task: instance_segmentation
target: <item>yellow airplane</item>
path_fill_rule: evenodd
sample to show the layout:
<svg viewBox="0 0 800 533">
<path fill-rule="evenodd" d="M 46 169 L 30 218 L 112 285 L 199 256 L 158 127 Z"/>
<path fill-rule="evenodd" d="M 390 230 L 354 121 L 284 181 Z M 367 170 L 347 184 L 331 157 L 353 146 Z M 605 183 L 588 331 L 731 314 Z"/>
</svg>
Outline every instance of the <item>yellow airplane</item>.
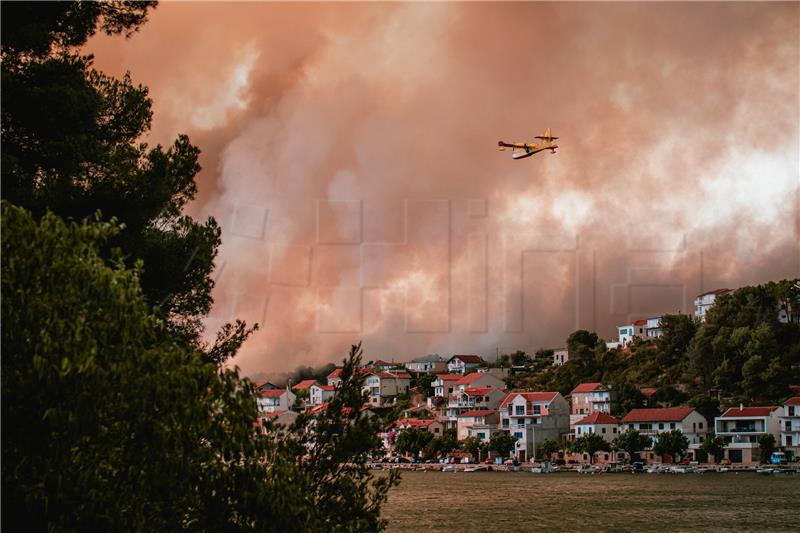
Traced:
<svg viewBox="0 0 800 533">
<path fill-rule="evenodd" d="M 559 146 L 553 142 L 559 137 L 552 137 L 550 128 L 547 128 L 543 135 L 535 137 L 543 142 L 539 143 L 525 143 L 521 142 L 511 143 L 506 143 L 502 141 L 498 141 L 499 151 L 503 151 L 507 148 L 512 148 L 512 159 L 522 159 L 544 150 L 551 150 L 551 153 L 556 153 L 556 149 Z"/>
</svg>

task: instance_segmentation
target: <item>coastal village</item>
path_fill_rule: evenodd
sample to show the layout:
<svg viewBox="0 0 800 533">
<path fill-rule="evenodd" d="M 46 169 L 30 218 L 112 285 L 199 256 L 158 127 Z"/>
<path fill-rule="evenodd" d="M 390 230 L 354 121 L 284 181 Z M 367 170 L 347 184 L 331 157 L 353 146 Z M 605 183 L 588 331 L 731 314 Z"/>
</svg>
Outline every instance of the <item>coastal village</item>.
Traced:
<svg viewBox="0 0 800 533">
<path fill-rule="evenodd" d="M 408 463 L 434 463 L 439 468 L 456 468 L 441 464 L 486 464 L 517 468 L 526 465 L 537 471 L 555 465 L 581 471 L 605 471 L 627 465 L 652 472 L 675 467 L 668 465 L 713 465 L 717 469 L 753 469 L 764 463 L 777 468 L 763 470 L 775 473 L 800 458 L 800 395 L 791 395 L 778 405 L 728 405 L 719 415 L 709 419 L 691 406 L 661 406 L 654 396 L 656 389 L 641 383 L 640 390 L 645 405 L 622 412 L 612 385 L 600 382 L 579 383 L 567 396 L 555 391 L 510 390 L 507 379 L 518 369 L 493 365 L 475 354 L 456 354 L 449 357 L 431 355 L 404 362 L 371 361 L 362 368 L 366 401 L 364 416 L 378 416 L 405 398 L 402 414 L 384 425 L 379 435 L 386 454 L 375 462 Z M 323 382 L 312 378 L 281 388 L 267 381 L 256 386 L 260 428 L 267 424 L 290 424 L 302 413 L 318 414 L 324 410 L 341 382 L 341 368 L 335 368 Z M 660 316 L 619 325 L 617 339 L 605 342 L 609 348 L 625 350 L 634 339 L 655 339 L 662 335 Z M 429 433 L 429 439 L 452 435 L 458 445 L 432 455 L 398 446 L 404 432 Z M 731 290 L 721 289 L 697 295 L 693 319 L 701 323 L 717 298 Z M 564 365 L 570 358 L 568 349 L 553 349 L 552 366 Z M 777 320 L 787 322 L 794 319 L 790 309 L 781 309 Z M 416 384 L 428 375 L 429 393 Z M 670 447 L 666 442 L 678 439 L 679 445 Z"/>
</svg>

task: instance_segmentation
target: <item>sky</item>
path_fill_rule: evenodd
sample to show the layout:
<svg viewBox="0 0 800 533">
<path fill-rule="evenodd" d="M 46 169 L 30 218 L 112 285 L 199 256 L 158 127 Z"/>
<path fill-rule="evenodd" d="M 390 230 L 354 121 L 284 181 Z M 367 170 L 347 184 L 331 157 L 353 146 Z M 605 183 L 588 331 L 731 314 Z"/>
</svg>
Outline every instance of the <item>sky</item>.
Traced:
<svg viewBox="0 0 800 533">
<path fill-rule="evenodd" d="M 86 45 L 98 69 L 117 77 L 129 71 L 135 81 L 149 87 L 155 118 L 146 142 L 167 145 L 183 132 L 202 150 L 197 199 L 187 208 L 192 217 L 216 217 L 224 231 L 215 271 L 215 308 L 206 323 L 210 337 L 222 323 L 238 318 L 261 325 L 233 361 L 247 375 L 260 375 L 340 361 L 352 344 L 362 339 L 366 358 L 404 361 L 427 353 L 485 355 L 560 347 L 569 333 L 581 327 L 613 340 L 618 324 L 663 313 L 690 312 L 699 292 L 800 276 L 800 4 L 796 3 L 342 3 L 161 3 L 133 38 L 97 36 Z M 557 154 L 545 152 L 517 161 L 497 149 L 497 141 L 532 141 L 548 127 L 559 137 Z"/>
</svg>

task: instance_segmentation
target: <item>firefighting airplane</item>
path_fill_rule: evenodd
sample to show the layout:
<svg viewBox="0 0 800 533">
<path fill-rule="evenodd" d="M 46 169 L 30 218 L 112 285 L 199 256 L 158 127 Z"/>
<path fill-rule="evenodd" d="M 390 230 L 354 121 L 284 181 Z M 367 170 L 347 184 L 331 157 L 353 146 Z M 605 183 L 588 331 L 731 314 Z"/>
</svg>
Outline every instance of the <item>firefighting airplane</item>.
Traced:
<svg viewBox="0 0 800 533">
<path fill-rule="evenodd" d="M 512 159 L 522 159 L 544 150 L 551 150 L 551 153 L 556 153 L 556 149 L 559 146 L 553 142 L 559 138 L 552 136 L 550 128 L 547 128 L 543 135 L 535 137 L 543 142 L 539 143 L 525 143 L 521 142 L 513 143 L 506 143 L 502 141 L 498 141 L 499 151 L 504 151 L 506 147 L 512 148 Z"/>
</svg>

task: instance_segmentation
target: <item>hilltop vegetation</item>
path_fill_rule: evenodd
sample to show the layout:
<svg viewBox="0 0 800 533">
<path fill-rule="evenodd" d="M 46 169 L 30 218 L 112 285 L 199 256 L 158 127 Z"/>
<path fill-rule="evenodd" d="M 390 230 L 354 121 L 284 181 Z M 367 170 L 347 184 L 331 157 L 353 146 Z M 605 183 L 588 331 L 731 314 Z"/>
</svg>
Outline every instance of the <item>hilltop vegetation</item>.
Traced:
<svg viewBox="0 0 800 533">
<path fill-rule="evenodd" d="M 702 411 L 708 411 L 712 392 L 726 403 L 775 404 L 791 394 L 790 386 L 800 384 L 800 290 L 789 279 L 762 285 L 745 287 L 719 297 L 707 316 L 706 322 L 699 322 L 689 315 L 666 315 L 662 317 L 663 336 L 653 340 L 635 339 L 628 347 L 611 349 L 594 333 L 583 330 L 574 331 L 567 339 L 569 361 L 562 366 L 542 368 L 538 358 L 527 364 L 530 370 L 510 377 L 510 387 L 537 390 L 556 390 L 566 395 L 578 384 L 584 382 L 602 382 L 613 387 L 620 402 L 619 409 L 623 413 L 642 404 L 641 386 L 658 388 L 653 399 L 663 405 L 677 405 L 689 402 Z M 778 319 L 782 308 L 792 319 L 785 322 Z"/>
</svg>

